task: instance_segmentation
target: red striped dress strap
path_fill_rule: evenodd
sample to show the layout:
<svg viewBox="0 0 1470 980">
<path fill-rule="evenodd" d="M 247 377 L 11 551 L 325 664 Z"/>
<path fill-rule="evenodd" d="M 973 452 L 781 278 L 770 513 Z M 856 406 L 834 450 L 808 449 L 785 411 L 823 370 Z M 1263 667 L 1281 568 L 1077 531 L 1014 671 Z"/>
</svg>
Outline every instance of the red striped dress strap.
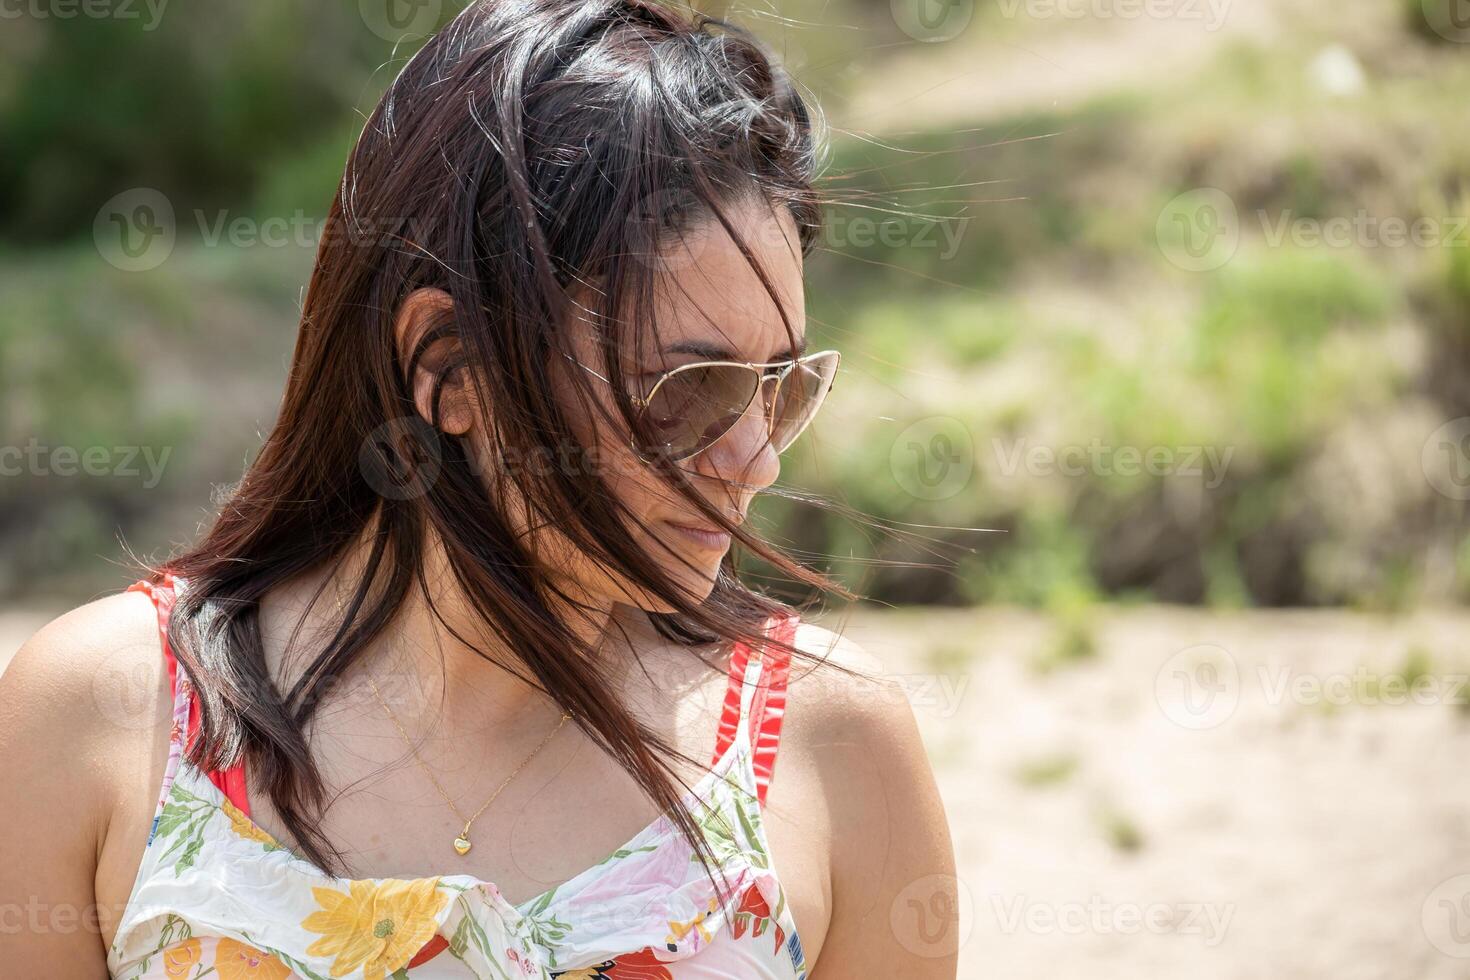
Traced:
<svg viewBox="0 0 1470 980">
<path fill-rule="evenodd" d="M 184 581 L 165 571 L 160 582 L 155 583 L 145 579 L 134 583 L 127 591 L 143 591 L 151 597 L 157 613 L 163 656 L 167 667 L 171 690 L 176 700 L 179 696 L 181 682 L 187 688 L 187 677 L 181 677 L 178 663 L 168 639 L 168 623 L 179 585 Z M 250 814 L 243 758 L 224 771 L 210 771 L 205 775 L 246 816 Z M 188 718 L 184 744 L 191 747 L 198 737 L 202 719 L 197 699 L 191 690 L 185 690 L 185 695 L 188 699 Z"/>
<path fill-rule="evenodd" d="M 738 640 L 733 647 L 727 679 L 726 693 L 717 732 L 717 739 L 711 766 L 716 766 L 729 750 L 734 740 L 740 720 L 742 698 L 741 693 L 744 678 L 747 672 L 751 651 L 747 644 Z"/>
<path fill-rule="evenodd" d="M 759 801 L 763 804 L 774 770 L 785 709 L 790 653 L 766 643 L 758 656 L 759 668 L 755 675 L 755 689 L 749 697 L 747 715 L 742 719 L 743 692 L 751 670 L 752 650 L 743 642 L 737 642 L 732 652 L 726 692 L 712 765 L 718 763 L 728 751 L 743 720 L 750 738 Z M 793 642 L 797 616 L 767 622 L 764 635 L 789 644 Z"/>
</svg>

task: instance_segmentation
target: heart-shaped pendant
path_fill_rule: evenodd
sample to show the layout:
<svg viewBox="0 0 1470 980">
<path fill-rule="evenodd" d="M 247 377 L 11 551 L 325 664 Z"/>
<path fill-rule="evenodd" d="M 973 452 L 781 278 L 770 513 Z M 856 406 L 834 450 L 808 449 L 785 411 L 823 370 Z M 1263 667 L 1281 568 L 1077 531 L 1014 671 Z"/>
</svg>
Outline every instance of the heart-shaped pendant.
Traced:
<svg viewBox="0 0 1470 980">
<path fill-rule="evenodd" d="M 458 854 L 462 856 L 466 854 L 470 851 L 472 845 L 469 839 L 464 836 L 459 836 L 454 839 L 453 844 L 454 848 Z"/>
</svg>

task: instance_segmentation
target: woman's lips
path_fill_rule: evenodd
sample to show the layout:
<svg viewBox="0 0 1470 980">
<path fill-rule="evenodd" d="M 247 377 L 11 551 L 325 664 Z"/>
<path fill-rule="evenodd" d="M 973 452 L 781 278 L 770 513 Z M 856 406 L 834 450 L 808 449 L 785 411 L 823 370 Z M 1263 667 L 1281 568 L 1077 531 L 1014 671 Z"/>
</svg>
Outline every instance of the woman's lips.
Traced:
<svg viewBox="0 0 1470 980">
<path fill-rule="evenodd" d="M 693 544 L 709 550 L 723 551 L 729 547 L 731 540 L 730 533 L 665 521 L 668 526 L 686 540 Z"/>
</svg>

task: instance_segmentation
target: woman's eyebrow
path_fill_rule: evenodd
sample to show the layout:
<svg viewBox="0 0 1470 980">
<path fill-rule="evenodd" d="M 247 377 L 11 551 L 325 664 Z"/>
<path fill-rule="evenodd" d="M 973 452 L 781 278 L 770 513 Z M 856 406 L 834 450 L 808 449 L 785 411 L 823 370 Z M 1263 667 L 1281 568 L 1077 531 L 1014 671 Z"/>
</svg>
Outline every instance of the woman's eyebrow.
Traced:
<svg viewBox="0 0 1470 980">
<path fill-rule="evenodd" d="M 719 345 L 696 340 L 688 340 L 671 343 L 663 348 L 664 353 L 673 354 L 681 353 L 695 355 L 710 360 L 743 362 L 744 358 L 726 348 Z M 795 349 L 789 348 L 771 358 L 772 362 L 792 359 L 802 356 L 808 348 L 808 340 L 803 335 Z"/>
</svg>

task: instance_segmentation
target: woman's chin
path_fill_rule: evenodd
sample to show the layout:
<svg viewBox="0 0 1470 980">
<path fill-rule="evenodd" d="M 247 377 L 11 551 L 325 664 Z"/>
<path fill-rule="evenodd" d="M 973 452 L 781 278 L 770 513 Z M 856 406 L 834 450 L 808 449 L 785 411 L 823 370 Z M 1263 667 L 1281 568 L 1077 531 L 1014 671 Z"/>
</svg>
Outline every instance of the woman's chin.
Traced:
<svg viewBox="0 0 1470 980">
<path fill-rule="evenodd" d="M 672 582 L 676 584 L 690 605 L 702 605 L 712 593 L 718 576 L 718 564 L 709 569 L 708 575 L 701 575 L 686 568 L 668 572 Z M 656 611 L 667 613 L 677 611 L 671 606 L 660 601 L 661 605 L 666 606 Z"/>
<path fill-rule="evenodd" d="M 663 569 L 671 585 L 678 589 L 685 599 L 686 605 L 702 605 L 713 592 L 719 573 L 719 563 L 713 561 L 706 570 L 695 564 L 693 568 L 682 565 L 676 568 Z M 679 611 L 674 605 L 660 596 L 653 594 L 630 583 L 624 583 L 611 598 L 615 601 L 652 614 L 667 614 Z"/>
</svg>

